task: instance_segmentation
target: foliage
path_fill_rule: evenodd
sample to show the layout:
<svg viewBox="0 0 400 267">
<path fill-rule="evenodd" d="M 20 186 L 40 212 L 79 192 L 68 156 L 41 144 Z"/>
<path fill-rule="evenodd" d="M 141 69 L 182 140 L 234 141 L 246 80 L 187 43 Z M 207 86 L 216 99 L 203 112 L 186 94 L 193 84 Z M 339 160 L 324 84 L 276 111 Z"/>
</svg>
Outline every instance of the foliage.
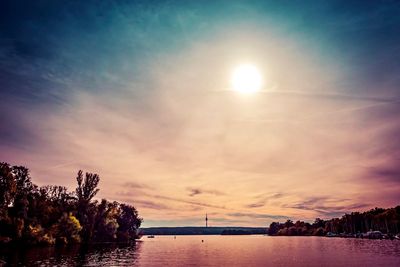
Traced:
<svg viewBox="0 0 400 267">
<path fill-rule="evenodd" d="M 79 242 L 89 243 L 94 242 L 130 241 L 137 238 L 137 230 L 141 224 L 142 220 L 133 206 L 116 202 L 110 202 L 104 199 L 99 203 L 93 199 L 98 192 L 98 186 L 100 178 L 97 174 L 87 173 L 83 177 L 83 172 L 79 171 L 77 177 L 77 187 L 75 192 L 69 192 L 67 188 L 63 186 L 50 185 L 39 187 L 32 182 L 28 169 L 22 166 L 11 166 L 6 163 L 0 163 L 0 241 L 4 240 L 26 244 L 36 245 L 71 244 Z"/>
<path fill-rule="evenodd" d="M 97 213 L 95 221 L 95 227 L 94 240 L 97 242 L 101 242 L 109 240 L 116 240 L 117 236 L 118 222 L 117 223 L 118 209 L 118 203 L 116 202 L 111 203 L 104 199 L 103 199 L 97 208 Z"/>
<path fill-rule="evenodd" d="M 118 237 L 120 241 L 129 241 L 133 239 L 137 238 L 137 230 L 140 226 L 142 222 L 142 218 L 139 218 L 137 210 L 132 206 L 130 205 L 125 204 L 121 204 L 120 207 L 120 212 L 121 216 L 117 217 L 117 221 L 119 225 L 118 232 L 119 233 Z"/>
<path fill-rule="evenodd" d="M 80 236 L 80 232 L 82 229 L 82 227 L 78 219 L 71 213 L 67 214 L 65 212 L 59 220 L 57 224 L 53 225 L 53 235 L 56 236 L 57 242 L 61 244 L 79 243 L 81 241 Z"/>
<path fill-rule="evenodd" d="M 354 212 L 344 215 L 340 218 L 335 218 L 328 220 L 323 220 L 317 217 L 312 224 L 298 220 L 295 224 L 289 220 L 284 223 L 272 222 L 269 227 L 268 232 L 269 235 L 318 235 L 316 236 L 326 235 L 328 232 L 336 234 L 346 233 L 347 234 L 353 234 L 364 233 L 372 230 L 375 231 L 380 231 L 383 233 L 394 235 L 400 233 L 400 206 L 396 206 L 398 207 L 385 209 L 381 208 L 376 208 L 362 213 L 358 212 Z"/>
<path fill-rule="evenodd" d="M 6 163 L 0 162 L 0 217 L 6 217 L 7 215 L 7 209 L 8 205 L 10 205 L 15 195 L 17 187 L 16 186 L 16 180 L 15 180 L 12 172 L 12 168 Z"/>
<path fill-rule="evenodd" d="M 78 173 L 77 180 L 78 186 L 76 189 L 76 193 L 78 200 L 79 201 L 89 203 L 94 196 L 96 195 L 99 190 L 97 187 L 98 184 L 100 179 L 98 175 L 90 173 L 86 173 L 84 183 L 83 180 L 83 175 L 81 169 Z"/>
</svg>

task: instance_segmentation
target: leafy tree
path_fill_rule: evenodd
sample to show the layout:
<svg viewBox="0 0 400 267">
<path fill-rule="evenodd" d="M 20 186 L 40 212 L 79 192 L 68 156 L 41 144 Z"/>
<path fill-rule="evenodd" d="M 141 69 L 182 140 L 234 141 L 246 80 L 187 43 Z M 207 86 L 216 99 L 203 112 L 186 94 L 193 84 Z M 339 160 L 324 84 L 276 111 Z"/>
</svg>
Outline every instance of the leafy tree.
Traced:
<svg viewBox="0 0 400 267">
<path fill-rule="evenodd" d="M 6 163 L 2 162 L 0 164 L 0 220 L 6 219 L 8 215 L 7 211 L 9 206 L 12 202 L 16 193 L 17 188 L 16 183 L 16 181 L 12 172 L 12 169 L 10 165 Z"/>
<path fill-rule="evenodd" d="M 324 227 L 325 225 L 325 221 L 319 218 L 316 218 L 313 224 L 311 225 L 315 228 Z"/>
<path fill-rule="evenodd" d="M 98 193 L 99 189 L 97 187 L 100 179 L 98 175 L 90 173 L 86 173 L 84 180 L 83 177 L 83 173 L 80 169 L 76 178 L 78 185 L 76 189 L 77 203 L 77 216 L 83 227 L 82 232 L 83 242 L 90 242 L 92 238 L 93 234 L 96 209 L 95 204 L 91 204 L 90 202 L 94 196 Z"/>
<path fill-rule="evenodd" d="M 38 195 L 36 201 L 37 204 L 35 213 L 41 215 L 42 226 L 49 226 L 57 222 L 64 212 L 72 212 L 74 209 L 74 201 L 75 199 L 72 193 L 68 192 L 67 188 L 63 186 L 48 185 L 40 187 L 38 191 Z"/>
<path fill-rule="evenodd" d="M 96 242 L 115 241 L 117 237 L 117 230 L 119 226 L 117 220 L 119 210 L 117 201 L 111 203 L 104 199 L 102 199 L 101 203 L 98 205 L 94 231 L 94 239 Z"/>
<path fill-rule="evenodd" d="M 18 218 L 22 219 L 27 220 L 30 201 L 32 203 L 34 199 L 34 195 L 38 187 L 32 183 L 30 178 L 29 171 L 26 167 L 20 166 L 14 166 L 12 171 L 16 182 L 16 192 L 13 205 L 13 209 L 14 215 Z"/>
<path fill-rule="evenodd" d="M 43 194 L 47 196 L 45 197 L 54 204 L 63 207 L 69 206 L 71 202 L 74 198 L 71 193 L 69 193 L 67 188 L 64 186 L 50 185 L 46 185 L 48 186 L 42 186 L 40 189 Z"/>
<path fill-rule="evenodd" d="M 288 228 L 294 225 L 293 223 L 294 222 L 288 219 L 284 224 L 284 227 Z"/>
<path fill-rule="evenodd" d="M 100 180 L 99 176 L 97 174 L 87 173 L 86 173 L 84 181 L 83 178 L 83 174 L 82 170 L 79 170 L 78 174 L 76 180 L 77 178 L 78 187 L 76 188 L 76 192 L 77 198 L 79 203 L 88 204 L 97 193 L 98 193 L 99 189 L 97 189 L 98 184 Z"/>
<path fill-rule="evenodd" d="M 268 234 L 271 235 L 276 235 L 278 232 L 280 228 L 280 226 L 279 222 L 272 222 L 269 227 L 268 230 Z"/>
<path fill-rule="evenodd" d="M 133 206 L 125 204 L 121 204 L 120 207 L 120 216 L 118 216 L 117 221 L 119 226 L 118 231 L 118 239 L 121 241 L 129 241 L 134 239 L 137 238 L 137 230 L 140 226 L 142 222 L 142 218 L 139 217 L 137 211 Z"/>
</svg>

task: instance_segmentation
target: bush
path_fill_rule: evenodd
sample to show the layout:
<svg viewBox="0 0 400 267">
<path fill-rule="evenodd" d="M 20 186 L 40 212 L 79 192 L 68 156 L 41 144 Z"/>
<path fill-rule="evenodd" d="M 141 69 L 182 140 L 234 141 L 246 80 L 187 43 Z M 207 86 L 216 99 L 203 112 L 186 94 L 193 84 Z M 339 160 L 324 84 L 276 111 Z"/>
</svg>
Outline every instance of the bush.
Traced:
<svg viewBox="0 0 400 267">
<path fill-rule="evenodd" d="M 57 223 L 53 226 L 53 234 L 57 239 L 57 243 L 62 244 L 78 243 L 81 241 L 80 236 L 80 231 L 82 230 L 82 226 L 81 226 L 79 221 L 72 213 L 66 214 L 68 213 L 64 213 Z"/>
</svg>

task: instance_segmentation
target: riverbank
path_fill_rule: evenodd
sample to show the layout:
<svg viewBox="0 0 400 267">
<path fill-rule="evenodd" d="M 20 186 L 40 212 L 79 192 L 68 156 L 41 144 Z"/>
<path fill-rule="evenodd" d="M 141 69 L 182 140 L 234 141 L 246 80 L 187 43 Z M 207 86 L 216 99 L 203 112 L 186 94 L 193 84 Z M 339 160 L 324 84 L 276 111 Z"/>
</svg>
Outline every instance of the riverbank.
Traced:
<svg viewBox="0 0 400 267">
<path fill-rule="evenodd" d="M 371 239 L 381 239 L 396 240 L 400 240 L 400 234 L 395 235 L 393 234 L 383 234 L 382 232 L 378 231 L 370 231 L 366 233 L 349 234 L 343 233 L 339 233 L 339 234 L 328 232 L 326 236 L 327 237 L 331 237 L 348 238 L 352 238 Z"/>
</svg>

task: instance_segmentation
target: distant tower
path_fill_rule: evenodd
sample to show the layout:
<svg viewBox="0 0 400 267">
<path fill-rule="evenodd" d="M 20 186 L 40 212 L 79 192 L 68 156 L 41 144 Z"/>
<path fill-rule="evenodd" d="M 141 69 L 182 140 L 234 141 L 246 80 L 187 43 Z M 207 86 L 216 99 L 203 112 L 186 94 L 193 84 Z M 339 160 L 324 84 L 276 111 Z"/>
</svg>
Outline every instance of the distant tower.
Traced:
<svg viewBox="0 0 400 267">
<path fill-rule="evenodd" d="M 206 221 L 206 229 L 208 226 L 208 217 L 206 212 L 205 223 Z"/>
</svg>

